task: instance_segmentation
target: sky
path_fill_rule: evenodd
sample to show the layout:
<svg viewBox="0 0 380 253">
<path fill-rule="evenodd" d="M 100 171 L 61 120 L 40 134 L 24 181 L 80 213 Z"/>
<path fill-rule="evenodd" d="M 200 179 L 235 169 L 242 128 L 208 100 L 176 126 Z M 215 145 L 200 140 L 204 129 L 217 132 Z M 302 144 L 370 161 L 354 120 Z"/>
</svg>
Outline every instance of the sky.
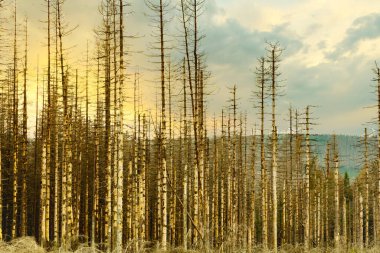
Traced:
<svg viewBox="0 0 380 253">
<path fill-rule="evenodd" d="M 308 105 L 313 105 L 313 133 L 361 135 L 364 127 L 378 129 L 374 124 L 368 124 L 376 117 L 376 110 L 372 106 L 376 104 L 373 69 L 376 61 L 380 59 L 380 2 L 372 0 L 338 0 L 334 1 L 320 0 L 206 0 L 200 25 L 201 31 L 205 36 L 201 43 L 201 50 L 205 53 L 207 68 L 209 72 L 207 108 L 210 118 L 221 113 L 222 108 L 227 105 L 230 97 L 229 88 L 237 85 L 238 105 L 241 111 L 247 114 L 251 127 L 257 122 L 258 117 L 254 106 L 255 102 L 252 93 L 255 88 L 255 76 L 254 72 L 258 58 L 265 55 L 266 42 L 279 42 L 284 49 L 280 65 L 282 92 L 284 96 L 278 97 L 278 128 L 280 132 L 286 132 L 289 105 L 301 111 Z M 142 0 L 131 0 L 126 22 L 126 34 L 136 37 L 128 40 L 128 71 L 131 75 L 138 70 L 141 74 L 140 85 L 146 106 L 154 107 L 154 93 L 156 85 L 153 81 L 157 76 L 150 56 L 152 52 L 152 30 L 150 12 Z M 101 0 L 66 0 L 64 8 L 65 18 L 69 27 L 77 27 L 69 36 L 64 39 L 65 47 L 70 49 L 67 57 L 72 65 L 85 66 L 87 41 L 91 52 L 94 47 L 94 29 L 100 24 L 101 18 L 98 9 Z M 30 89 L 29 110 L 33 113 L 35 109 L 35 86 L 37 62 L 42 69 L 46 63 L 46 38 L 44 31 L 46 15 L 44 0 L 17 0 L 18 19 L 21 24 L 27 15 L 29 26 L 29 62 L 31 67 L 29 71 Z M 179 29 L 177 13 L 174 7 L 168 30 L 169 40 L 175 46 Z M 172 5 L 175 6 L 178 1 L 172 0 Z M 175 48 L 171 54 L 176 55 Z M 134 83 L 131 77 L 129 84 Z M 129 98 L 132 89 L 128 90 Z"/>
</svg>

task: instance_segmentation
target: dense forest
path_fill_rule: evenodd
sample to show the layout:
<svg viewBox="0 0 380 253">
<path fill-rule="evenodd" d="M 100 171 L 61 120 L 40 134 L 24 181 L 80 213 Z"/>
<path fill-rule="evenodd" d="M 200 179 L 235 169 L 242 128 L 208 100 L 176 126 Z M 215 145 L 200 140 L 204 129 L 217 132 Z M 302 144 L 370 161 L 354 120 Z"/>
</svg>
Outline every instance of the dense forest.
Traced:
<svg viewBox="0 0 380 253">
<path fill-rule="evenodd" d="M 349 247 L 368 248 L 376 247 L 380 242 L 380 134 L 369 136 L 365 128 L 354 152 L 348 150 L 345 155 L 357 157 L 355 177 L 342 172 L 342 158 L 339 136 L 319 136 L 310 132 L 315 122 L 312 113 L 319 109 L 308 104 L 303 108 L 289 108 L 288 121 L 289 131 L 285 134 L 278 134 L 277 106 L 285 84 L 281 77 L 281 64 L 283 49 L 279 42 L 262 42 L 267 54 L 257 59 L 256 70 L 252 75 L 252 112 L 257 120 L 255 125 L 248 124 L 247 113 L 239 110 L 239 89 L 234 85 L 230 90 L 230 98 L 218 115 L 210 115 L 207 110 L 207 87 L 210 74 L 207 68 L 207 53 L 201 50 L 203 35 L 200 20 L 206 0 L 146 0 L 152 21 L 152 32 L 155 42 L 151 50 L 158 93 L 155 108 L 146 108 L 138 73 L 132 74 L 128 71 L 129 56 L 126 44 L 129 39 L 127 14 L 134 11 L 128 0 L 99 0 L 99 25 L 94 34 L 94 52 L 87 50 L 85 62 L 79 67 L 69 60 L 67 35 L 72 32 L 64 19 L 64 0 L 43 0 L 42 21 L 45 36 L 46 66 L 40 66 L 36 82 L 29 79 L 28 23 L 17 12 L 17 1 L 0 0 L 1 26 L 0 38 L 0 239 L 7 242 L 26 236 L 34 237 L 38 244 L 47 249 L 74 249 L 80 244 L 108 252 L 142 252 L 151 248 L 158 248 L 163 251 L 176 248 L 225 252 L 252 252 L 259 248 L 276 251 L 288 245 L 301 245 L 305 251 L 315 248 Z M 168 44 L 167 26 L 168 22 L 178 22 L 181 28 L 176 35 L 181 41 L 181 48 L 171 48 Z M 380 127 L 380 68 L 374 64 L 373 82 L 378 100 L 378 123 Z M 35 113 L 27 112 L 31 87 L 38 86 L 33 104 L 37 106 Z M 131 124 L 126 124 L 125 113 L 133 115 Z M 27 126 L 31 117 L 35 122 L 35 127 Z"/>
</svg>

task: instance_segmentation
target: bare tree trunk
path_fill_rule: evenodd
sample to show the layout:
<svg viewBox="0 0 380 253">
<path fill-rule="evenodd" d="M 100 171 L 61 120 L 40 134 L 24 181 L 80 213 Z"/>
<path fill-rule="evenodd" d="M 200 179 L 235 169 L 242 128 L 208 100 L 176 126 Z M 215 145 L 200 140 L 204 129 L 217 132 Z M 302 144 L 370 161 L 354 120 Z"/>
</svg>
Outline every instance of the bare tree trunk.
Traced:
<svg viewBox="0 0 380 253">
<path fill-rule="evenodd" d="M 340 241 L 340 219 L 339 210 L 340 206 L 339 199 L 339 169 L 338 152 L 338 148 L 336 143 L 335 134 L 334 137 L 334 164 L 335 162 L 334 171 L 334 184 L 335 182 L 334 189 L 334 197 L 335 211 L 334 232 L 334 237 L 335 247 L 339 247 Z"/>
<path fill-rule="evenodd" d="M 272 190 L 273 212 L 273 226 L 272 230 L 273 236 L 273 246 L 274 252 L 277 252 L 278 243 L 277 232 L 277 138 L 276 115 L 276 98 L 277 80 L 278 72 L 277 74 L 278 65 L 277 67 L 278 61 L 278 57 L 277 46 L 271 46 L 270 56 L 268 60 L 271 66 L 271 89 L 272 111 L 272 165 L 271 163 L 272 169 Z"/>
<path fill-rule="evenodd" d="M 293 111 L 291 106 L 289 109 L 289 152 L 290 156 L 289 159 L 290 161 L 289 174 L 287 178 L 288 182 L 287 185 L 288 193 L 288 204 L 286 208 L 287 216 L 287 242 L 293 244 L 295 243 L 294 239 L 294 235 L 295 219 L 293 207 L 293 196 L 294 192 L 293 183 L 293 156 L 294 158 L 293 151 Z"/>
<path fill-rule="evenodd" d="M 380 210 L 380 68 L 379 68 L 376 63 L 376 67 L 375 74 L 376 72 L 377 90 L 377 103 L 378 115 L 377 119 L 378 123 L 378 129 L 379 129 L 377 138 L 378 152 L 377 161 L 378 159 L 377 178 L 377 204 L 376 208 L 377 214 L 375 222 L 376 236 L 376 240 L 373 242 L 377 245 L 378 245 L 380 244 L 379 237 L 380 239 L 380 220 L 379 216 Z"/>
<path fill-rule="evenodd" d="M 299 114 L 297 110 L 296 109 L 295 116 L 295 126 L 296 148 L 296 154 L 295 152 L 296 158 L 295 166 L 296 174 L 295 205 L 295 226 L 294 230 L 295 236 L 295 242 L 298 243 L 302 243 L 300 227 L 303 222 L 301 215 L 300 188 L 302 180 L 301 179 L 301 140 L 302 142 L 301 136 L 299 133 Z"/>
<path fill-rule="evenodd" d="M 187 111 L 187 107 L 186 84 L 186 69 L 185 65 L 186 63 L 184 58 L 183 67 L 183 113 L 184 121 L 183 119 L 184 131 L 184 142 L 185 148 L 184 146 L 185 152 L 184 156 L 186 162 L 184 166 L 183 179 L 183 211 L 182 209 L 183 215 L 182 217 L 183 221 L 183 225 L 182 244 L 184 249 L 187 250 L 187 241 L 188 226 L 187 222 L 188 210 L 187 211 L 188 203 L 188 165 L 189 161 L 188 158 L 190 151 L 187 147 L 189 142 L 188 139 L 188 132 Z"/>
<path fill-rule="evenodd" d="M 59 170 L 59 156 L 58 151 L 59 147 L 58 126 L 58 119 L 57 115 L 58 111 L 57 105 L 58 95 L 58 85 L 59 81 L 58 77 L 59 73 L 59 63 L 58 65 L 59 58 L 58 53 L 59 55 L 58 44 L 59 40 L 58 33 L 58 9 L 57 7 L 55 18 L 56 18 L 55 23 L 55 77 L 54 96 L 53 101 L 54 105 L 54 117 L 53 115 L 54 120 L 53 125 L 54 123 L 54 147 L 55 151 L 54 170 L 54 198 L 53 221 L 53 237 L 54 245 L 59 245 L 60 241 L 60 227 L 59 227 L 61 215 L 61 203 L 60 198 L 61 190 L 62 170 Z"/>
<path fill-rule="evenodd" d="M 325 243 L 326 241 L 325 246 L 328 246 L 329 242 L 329 235 L 330 237 L 329 228 L 329 203 L 329 188 L 330 168 L 330 145 L 328 142 L 326 149 L 326 154 L 325 163 L 326 161 L 325 187 L 324 192 L 325 190 Z"/>
<path fill-rule="evenodd" d="M 278 127 L 274 126 L 272 136 L 272 187 L 272 191 L 273 211 L 273 244 L 274 252 L 277 252 L 278 243 L 277 226 L 278 213 L 277 206 L 277 153 L 277 128 Z"/>
<path fill-rule="evenodd" d="M 359 247 L 362 251 L 363 249 L 363 232 L 364 234 L 363 228 L 364 224 L 363 223 L 363 198 L 361 193 L 358 189 L 359 199 L 359 232 Z"/>
<path fill-rule="evenodd" d="M 51 22 L 50 18 L 51 12 L 51 1 L 47 0 L 47 7 L 48 21 L 47 19 L 48 27 L 48 60 L 47 83 L 47 92 L 48 98 L 47 111 L 46 130 L 46 134 L 44 135 L 42 161 L 42 171 L 41 175 L 42 179 L 41 190 L 41 203 L 42 207 L 41 226 L 41 245 L 44 246 L 49 242 L 49 226 L 50 220 L 49 216 L 50 210 L 50 162 L 50 140 L 51 136 L 50 123 L 51 101 L 51 41 L 50 28 Z"/>
<path fill-rule="evenodd" d="M 46 219 L 47 210 L 46 205 L 47 207 L 46 201 L 47 203 L 47 180 L 46 149 L 46 142 L 44 139 L 43 143 L 42 151 L 41 178 L 41 207 L 40 211 L 41 215 L 40 222 L 40 241 L 42 246 L 45 246 L 47 242 L 47 236 L 48 234 L 46 230 L 47 226 L 47 217 Z"/>
<path fill-rule="evenodd" d="M 1 93 L 0 98 L 0 241 L 4 240 L 3 239 L 3 180 L 2 182 L 3 165 L 2 161 L 3 157 L 2 150 L 3 144 L 4 124 L 4 114 L 3 109 L 4 107 L 3 96 Z"/>
<path fill-rule="evenodd" d="M 100 67 L 99 56 L 97 62 L 97 82 L 96 109 L 95 132 L 95 150 L 94 167 L 92 172 L 93 174 L 93 183 L 91 191 L 92 193 L 92 203 L 93 207 L 91 217 L 92 217 L 91 230 L 91 244 L 92 248 L 95 248 L 97 240 L 100 236 L 96 237 L 96 233 L 101 231 L 98 230 L 100 226 L 99 225 L 100 216 L 99 203 L 99 181 L 100 177 L 98 171 L 100 167 L 100 140 L 99 134 L 100 136 L 100 96 L 99 91 Z"/>
<path fill-rule="evenodd" d="M 358 244 L 358 230 L 360 229 L 358 224 L 359 224 L 358 218 L 359 216 L 359 195 L 357 191 L 357 187 L 354 186 L 353 189 L 353 215 L 354 219 L 353 224 L 353 244 L 356 245 Z"/>
<path fill-rule="evenodd" d="M 90 184 L 91 184 L 90 180 L 91 175 L 90 170 L 90 155 L 89 150 L 90 146 L 89 141 L 89 129 L 90 125 L 89 120 L 89 62 L 88 41 L 87 41 L 86 64 L 85 90 L 85 152 L 84 150 L 85 156 L 85 160 L 84 169 L 82 172 L 82 182 L 83 180 L 82 186 L 81 193 L 82 191 L 81 198 L 81 202 L 85 202 L 81 208 L 81 213 L 82 217 L 80 219 L 84 224 L 82 225 L 83 233 L 90 238 L 91 238 L 90 230 L 91 232 L 90 223 L 91 218 L 90 209 L 92 208 L 90 205 L 91 203 L 89 198 L 90 194 Z M 89 240 L 86 241 L 90 242 Z"/>
<path fill-rule="evenodd" d="M 322 222 L 323 224 L 321 209 L 322 203 L 321 199 L 323 188 L 323 182 L 322 184 L 323 177 L 320 176 L 319 179 L 316 179 L 316 183 L 319 182 L 319 185 L 317 191 L 317 225 L 316 223 L 317 231 L 317 245 L 319 246 L 321 245 L 322 235 Z"/>
<path fill-rule="evenodd" d="M 256 232 L 255 227 L 255 218 L 256 220 L 255 211 L 255 181 L 256 177 L 255 172 L 256 165 L 255 167 L 256 159 L 256 128 L 255 131 L 252 136 L 253 140 L 252 139 L 251 154 L 251 168 L 252 178 L 251 189 L 250 193 L 251 197 L 252 198 L 248 199 L 250 213 L 249 216 L 248 237 L 248 251 L 252 253 L 252 248 L 255 244 L 255 236 Z"/>
<path fill-rule="evenodd" d="M 19 174 L 18 169 L 19 165 L 18 148 L 19 150 L 18 140 L 19 142 L 18 133 L 18 68 L 17 63 L 18 59 L 17 52 L 17 14 L 16 3 L 15 1 L 14 12 L 14 33 L 13 56 L 13 72 L 12 76 L 13 88 L 13 125 L 12 130 L 13 142 L 12 153 L 13 151 L 12 160 L 12 170 L 13 180 L 12 219 L 12 239 L 16 238 L 17 234 L 17 215 L 18 215 L 17 211 L 18 207 L 17 208 L 18 200 L 17 202 L 18 188 L 18 178 Z"/>
<path fill-rule="evenodd" d="M 165 88 L 166 84 L 165 83 L 165 63 L 164 40 L 164 29 L 163 24 L 164 26 L 163 15 L 163 5 L 162 0 L 160 0 L 160 44 L 161 70 L 161 129 L 161 170 L 162 180 L 161 184 L 162 190 L 162 231 L 160 240 L 161 244 L 163 250 L 166 250 L 167 246 L 167 231 L 168 227 L 167 214 L 167 175 L 166 152 L 166 106 L 165 97 L 166 93 Z"/>
<path fill-rule="evenodd" d="M 342 217 L 343 223 L 342 240 L 345 247 L 346 249 L 347 247 L 347 240 L 348 236 L 347 229 L 347 207 L 346 198 L 344 195 L 343 200 L 343 208 L 342 213 L 343 211 Z"/>
<path fill-rule="evenodd" d="M 232 89 L 232 93 L 233 97 L 231 101 L 232 101 L 232 107 L 233 123 L 232 143 L 231 152 L 232 158 L 230 162 L 232 176 L 231 181 L 231 202 L 232 206 L 231 211 L 231 220 L 233 237 L 232 238 L 233 248 L 235 248 L 235 244 L 238 239 L 238 222 L 237 218 L 238 206 L 237 200 L 238 201 L 237 183 L 238 179 L 237 174 L 238 174 L 237 170 L 236 151 L 237 147 L 236 140 L 237 136 L 236 131 L 236 116 L 237 112 L 236 99 L 236 85 Z"/>
<path fill-rule="evenodd" d="M 224 114 L 224 110 L 222 110 L 221 125 L 221 135 L 222 133 L 221 140 L 221 165 L 219 170 L 221 175 L 220 184 L 220 221 L 219 223 L 221 228 L 220 229 L 220 238 L 219 240 L 221 244 L 224 240 L 225 236 L 227 227 L 227 222 L 225 213 L 226 211 L 227 196 L 226 191 L 226 175 L 224 162 L 225 148 L 225 133 Z"/>
<path fill-rule="evenodd" d="M 305 204 L 306 208 L 305 213 L 305 225 L 304 238 L 305 250 L 309 250 L 310 246 L 310 161 L 310 149 L 309 128 L 309 119 L 310 121 L 309 114 L 309 106 L 307 106 L 306 111 L 306 163 L 305 180 L 306 186 L 305 190 L 306 194 Z"/>
<path fill-rule="evenodd" d="M 212 227 L 211 225 L 212 234 L 211 238 L 213 238 L 211 242 L 210 242 L 213 246 L 217 245 L 218 240 L 219 236 L 219 218 L 218 214 L 219 208 L 218 210 L 219 194 L 219 186 L 218 188 L 219 176 L 218 169 L 219 165 L 218 161 L 219 151 L 217 141 L 217 133 L 216 135 L 217 127 L 217 123 L 215 117 L 214 120 L 214 124 L 213 129 L 214 127 L 213 146 L 214 150 L 213 151 L 213 161 L 212 182 L 212 197 L 211 201 L 212 219 Z"/>
<path fill-rule="evenodd" d="M 268 248 L 268 229 L 267 206 L 267 187 L 266 164 L 265 158 L 264 127 L 264 112 L 265 106 L 264 102 L 265 98 L 265 82 L 266 78 L 265 59 L 260 57 L 259 62 L 259 65 L 256 70 L 257 80 L 257 85 L 259 89 L 257 95 L 259 99 L 260 119 L 260 157 L 261 179 L 261 215 L 262 231 L 261 242 L 264 248 Z"/>
<path fill-rule="evenodd" d="M 62 181 L 62 242 L 65 248 L 67 245 L 68 240 L 72 237 L 73 233 L 73 225 L 74 219 L 73 214 L 72 182 L 72 170 L 73 166 L 72 161 L 72 148 L 71 144 L 72 134 L 71 127 L 72 129 L 71 117 L 71 113 L 69 113 L 68 100 L 68 91 L 67 74 L 64 69 L 63 42 L 63 33 L 61 22 L 61 10 L 62 6 L 60 1 L 57 0 L 57 13 L 59 45 L 60 56 L 61 78 L 62 87 L 63 103 L 64 124 L 63 125 L 64 130 L 63 137 L 63 147 L 62 156 L 63 156 Z"/>
<path fill-rule="evenodd" d="M 106 246 L 107 251 L 110 252 L 112 247 L 112 205 L 111 200 L 112 194 L 111 157 L 111 93 L 111 30 L 111 23 L 110 19 L 111 13 L 111 3 L 108 1 L 106 4 L 106 11 L 105 24 L 106 28 L 105 35 L 105 58 L 104 56 L 105 64 L 105 120 L 105 160 L 104 164 L 105 172 L 104 170 L 105 184 L 105 194 L 104 198 L 105 202 L 104 211 L 104 242 Z"/>
<path fill-rule="evenodd" d="M 26 28 L 25 35 L 25 45 L 24 74 L 23 97 L 23 131 L 22 154 L 22 173 L 21 178 L 22 176 L 21 189 L 21 211 L 20 216 L 21 227 L 20 229 L 21 231 L 20 236 L 26 236 L 27 228 L 27 211 L 26 180 L 28 161 L 27 146 L 28 144 L 27 127 L 27 68 L 28 60 L 27 62 L 28 36 L 28 30 L 27 21 L 26 19 L 25 30 Z"/>
<path fill-rule="evenodd" d="M 118 100 L 114 102 L 117 103 L 118 117 L 115 121 L 117 122 L 117 155 L 116 188 L 116 231 L 115 229 L 116 237 L 116 251 L 122 251 L 122 235 L 123 227 L 122 229 L 123 213 L 123 172 L 124 168 L 123 147 L 124 142 L 123 141 L 123 110 L 123 106 L 124 98 L 123 100 L 124 77 L 124 32 L 124 25 L 123 21 L 124 19 L 123 4 L 124 6 L 123 0 L 119 0 L 119 36 L 120 50 L 119 54 L 120 68 L 119 81 Z M 142 221 L 141 225 L 142 227 L 144 223 Z M 143 195 L 142 198 L 146 198 Z M 143 210 L 146 208 L 143 206 Z"/>
<path fill-rule="evenodd" d="M 38 187 L 39 183 L 37 179 L 38 161 L 37 162 L 38 152 L 37 153 L 38 145 L 38 121 L 39 91 L 39 67 L 37 63 L 37 65 L 36 96 L 36 113 L 35 124 L 34 157 L 34 172 L 33 177 L 34 183 L 33 187 L 34 189 L 34 193 L 33 198 L 34 196 L 33 207 L 33 230 L 32 230 L 35 237 L 38 242 L 42 242 L 40 240 L 39 232 L 40 234 L 39 226 L 40 210 L 36 210 L 38 209 L 38 199 L 41 199 L 41 194 L 37 192 L 39 191 Z M 2 221 L 2 214 L 0 214 L 0 218 Z M 0 192 L 0 197 L 2 197 L 2 192 Z M 2 208 L 0 208 L 0 212 L 2 213 Z M 2 227 L 2 223 L 0 223 L 0 227 Z M 0 201 L 0 204 L 2 204 L 2 201 Z M 0 236 L 2 236 L 2 233 L 0 233 Z"/>
<path fill-rule="evenodd" d="M 139 177 L 139 193 L 140 207 L 139 214 L 140 212 L 139 222 L 140 226 L 139 233 L 139 238 L 138 236 L 139 241 L 143 242 L 147 239 L 145 236 L 145 223 L 147 222 L 146 217 L 146 180 L 145 182 L 146 174 L 146 150 L 147 126 L 145 115 L 143 115 L 142 124 L 143 124 L 142 135 L 142 144 L 141 165 L 141 169 Z"/>
<path fill-rule="evenodd" d="M 364 139 L 364 163 L 365 183 L 365 199 L 364 197 L 365 202 L 364 206 L 365 210 L 365 219 L 364 223 L 365 227 L 365 247 L 369 247 L 369 180 L 368 151 L 368 139 L 367 128 L 365 128 Z"/>
<path fill-rule="evenodd" d="M 169 235 L 171 245 L 175 245 L 176 237 L 176 217 L 177 183 L 177 179 L 176 166 L 174 166 L 173 151 L 173 137 L 172 112 L 172 97 L 171 68 L 171 63 L 169 58 L 168 67 L 167 82 L 168 88 L 167 86 L 168 94 L 168 109 L 169 125 L 168 130 L 169 134 L 168 153 L 169 156 L 168 161 L 169 161 L 167 170 L 168 172 L 168 179 L 170 183 L 171 187 L 171 191 L 169 197 L 170 207 L 168 228 L 170 228 Z"/>
</svg>

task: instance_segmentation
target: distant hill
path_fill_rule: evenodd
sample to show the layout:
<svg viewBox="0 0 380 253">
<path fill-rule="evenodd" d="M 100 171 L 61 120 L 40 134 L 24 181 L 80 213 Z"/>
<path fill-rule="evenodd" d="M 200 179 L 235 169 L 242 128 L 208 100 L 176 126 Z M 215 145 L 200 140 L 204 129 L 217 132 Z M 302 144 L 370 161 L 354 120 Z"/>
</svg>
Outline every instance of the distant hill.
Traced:
<svg viewBox="0 0 380 253">
<path fill-rule="evenodd" d="M 343 173 L 347 172 L 350 178 L 355 178 L 358 174 L 361 167 L 362 155 L 362 147 L 360 146 L 360 142 L 362 138 L 358 136 L 340 135 L 336 135 L 336 139 L 339 151 L 339 156 L 340 172 Z M 314 152 L 318 154 L 318 158 L 320 165 L 324 166 L 325 161 L 326 147 L 327 143 L 332 140 L 332 135 L 312 135 L 311 137 L 314 141 Z"/>
<path fill-rule="evenodd" d="M 346 135 L 336 135 L 336 139 L 339 152 L 339 161 L 340 173 L 343 174 L 347 172 L 348 176 L 352 179 L 357 176 L 363 164 L 363 137 L 358 136 Z M 324 134 L 320 135 L 319 134 L 315 134 L 310 136 L 313 154 L 317 154 L 318 161 L 321 167 L 325 168 L 326 147 L 328 142 L 332 143 L 333 135 Z M 369 160 L 373 161 L 375 155 L 377 150 L 377 141 L 376 137 L 370 137 L 368 141 L 368 150 Z M 278 138 L 280 143 L 281 143 L 283 138 L 286 138 L 286 134 L 279 134 Z M 266 145 L 270 145 L 270 136 L 266 135 L 265 141 Z M 250 135 L 248 143 L 251 143 L 251 137 Z M 331 162 L 333 158 L 331 155 Z M 281 144 L 280 144 L 279 148 L 281 148 Z M 269 155 L 270 151 L 267 155 Z"/>
<path fill-rule="evenodd" d="M 355 178 L 358 174 L 362 164 L 363 149 L 360 143 L 363 138 L 358 136 L 342 135 L 336 135 L 336 139 L 339 151 L 339 160 L 340 172 L 343 174 L 347 172 L 350 178 Z M 313 154 L 317 154 L 319 164 L 323 167 L 325 167 L 326 146 L 328 142 L 332 142 L 332 135 L 315 135 L 310 136 Z M 376 149 L 374 145 L 375 138 L 371 138 L 369 145 L 369 153 L 373 153 Z M 286 136 L 280 133 L 279 138 L 280 140 L 282 135 L 284 137 Z"/>
<path fill-rule="evenodd" d="M 343 173 L 347 172 L 350 178 L 354 178 L 358 175 L 359 171 L 363 164 L 363 137 L 358 136 L 346 135 L 336 135 L 336 140 L 338 145 L 339 153 L 339 162 L 340 172 Z M 313 151 L 318 154 L 318 159 L 321 166 L 325 167 L 326 144 L 332 140 L 332 135 L 313 135 L 309 138 L 313 139 Z M 377 140 L 374 136 L 368 138 L 368 151 L 369 159 L 373 160 L 377 152 Z"/>
</svg>

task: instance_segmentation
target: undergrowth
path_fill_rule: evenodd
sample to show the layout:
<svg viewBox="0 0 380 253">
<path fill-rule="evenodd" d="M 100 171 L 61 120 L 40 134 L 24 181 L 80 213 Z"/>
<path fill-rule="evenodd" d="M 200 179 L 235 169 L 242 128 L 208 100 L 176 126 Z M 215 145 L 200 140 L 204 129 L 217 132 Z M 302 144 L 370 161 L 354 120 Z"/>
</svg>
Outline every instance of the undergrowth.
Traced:
<svg viewBox="0 0 380 253">
<path fill-rule="evenodd" d="M 85 244 L 77 244 L 75 250 L 62 247 L 58 248 L 54 248 L 48 251 L 39 246 L 32 237 L 22 237 L 9 242 L 0 242 L 0 253 L 100 253 L 103 252 L 93 247 L 90 247 Z M 223 247 L 223 245 L 218 249 L 214 249 L 204 248 L 196 250 L 185 250 L 182 248 L 175 248 L 164 251 L 158 247 L 148 249 L 142 247 L 133 251 L 136 253 L 250 253 L 248 252 L 257 253 L 270 253 L 274 251 L 264 249 L 259 246 L 254 247 L 249 251 L 246 249 L 234 249 L 230 247 Z M 379 246 L 366 249 L 361 249 L 358 247 L 354 246 L 349 248 L 314 248 L 309 251 L 309 253 L 380 253 L 380 248 Z M 278 253 L 305 253 L 303 245 L 284 245 L 278 249 Z M 121 251 L 115 251 L 111 253 L 128 253 L 133 252 L 131 249 L 131 245 L 127 245 L 127 248 Z"/>
</svg>

